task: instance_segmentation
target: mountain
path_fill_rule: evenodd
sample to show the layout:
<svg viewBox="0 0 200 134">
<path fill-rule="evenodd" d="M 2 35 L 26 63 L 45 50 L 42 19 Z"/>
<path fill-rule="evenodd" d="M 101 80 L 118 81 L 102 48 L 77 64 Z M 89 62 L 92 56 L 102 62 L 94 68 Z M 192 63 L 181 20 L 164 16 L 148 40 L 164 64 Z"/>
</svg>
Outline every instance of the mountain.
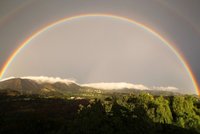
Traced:
<svg viewBox="0 0 200 134">
<path fill-rule="evenodd" d="M 10 79 L 0 82 L 0 89 L 9 89 L 17 91 L 21 93 L 28 93 L 33 94 L 38 92 L 42 88 L 39 84 L 34 81 L 29 79 L 13 78 L 14 79 Z"/>
<path fill-rule="evenodd" d="M 117 83 L 98 83 L 82 84 L 78 84 L 74 81 L 66 79 L 55 78 L 51 77 L 23 77 L 19 78 L 10 78 L 0 81 L 0 92 L 3 92 L 9 94 L 29 94 L 50 95 L 59 95 L 75 93 L 133 93 L 137 94 L 143 92 L 152 93 L 150 94 L 159 95 L 174 95 L 178 94 L 176 88 L 172 87 L 150 88 L 140 84 L 134 84 L 121 82 Z"/>
<path fill-rule="evenodd" d="M 16 91 L 20 93 L 21 94 L 51 94 L 53 93 L 60 94 L 58 93 L 63 94 L 69 92 L 75 92 L 79 91 L 80 86 L 75 83 L 71 82 L 66 83 L 64 82 L 55 82 L 45 81 L 41 81 L 40 77 L 37 78 L 39 79 L 23 78 L 13 78 L 5 80 L 0 82 L 0 90 L 3 91 Z"/>
</svg>

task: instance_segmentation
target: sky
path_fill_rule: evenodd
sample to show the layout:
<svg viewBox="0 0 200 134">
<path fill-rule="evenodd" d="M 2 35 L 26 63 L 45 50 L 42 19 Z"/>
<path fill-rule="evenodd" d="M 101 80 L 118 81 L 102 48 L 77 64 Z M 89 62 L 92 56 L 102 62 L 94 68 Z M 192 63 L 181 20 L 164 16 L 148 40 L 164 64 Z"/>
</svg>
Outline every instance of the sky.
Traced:
<svg viewBox="0 0 200 134">
<path fill-rule="evenodd" d="M 191 88 L 191 84 L 188 80 L 187 75 L 175 55 L 162 45 L 160 41 L 148 33 L 123 21 L 116 21 L 110 18 L 87 18 L 89 19 L 75 20 L 68 24 L 64 24 L 50 30 L 39 37 L 32 42 L 21 52 L 8 70 L 9 75 L 19 75 L 20 71 L 24 75 L 39 75 L 43 72 L 43 75 L 60 75 L 60 77 L 71 77 L 77 79 L 80 83 L 109 81 L 107 82 L 120 81 L 142 83 L 152 86 L 154 85 L 158 86 L 180 86 L 180 88 Z M 200 1 L 198 0 L 134 0 L 78 0 L 18 0 L 14 1 L 0 0 L 0 66 L 2 66 L 12 52 L 28 37 L 36 31 L 42 28 L 48 24 L 67 17 L 83 14 L 99 13 L 106 14 L 112 14 L 127 17 L 144 24 L 156 31 L 166 39 L 176 45 L 176 46 L 185 57 L 200 84 L 200 65 L 198 61 L 200 46 L 200 18 L 199 9 Z M 86 33 L 90 32 L 93 38 L 105 36 L 107 42 L 92 42 Z M 44 58 L 52 56 L 53 50 L 57 50 L 54 44 L 61 40 L 58 51 L 63 53 L 54 53 L 52 58 Z M 138 68 L 145 68 L 149 65 L 147 61 L 155 61 L 151 63 L 148 69 L 145 73 L 138 72 Z M 49 73 L 57 70 L 64 70 L 66 65 L 63 63 L 69 63 L 65 72 Z M 151 56 L 142 56 L 145 50 L 151 51 Z M 125 47 L 120 46 L 126 38 L 130 39 Z M 64 60 L 60 61 L 62 54 L 67 52 L 66 57 L 71 57 Z M 33 67 L 38 71 L 30 73 L 30 70 L 25 71 L 29 67 Z M 62 44 L 74 44 L 66 46 L 71 49 L 66 50 Z M 27 62 L 31 60 L 22 57 L 32 57 L 31 62 L 27 67 Z M 45 65 L 50 69 L 42 71 L 41 69 Z M 115 58 L 107 58 L 110 54 L 111 51 Z M 45 56 L 42 58 L 33 58 L 36 52 L 38 57 Z M 101 30 L 103 25 L 109 33 Z M 134 55 L 129 55 L 132 51 L 128 53 L 129 50 L 134 50 Z M 66 36 L 62 37 L 57 35 L 63 35 L 70 37 L 66 42 Z M 45 44 L 49 44 L 50 48 L 48 52 Z M 79 50 L 84 50 L 85 53 L 80 54 Z M 79 66 L 84 64 L 88 65 L 81 68 Z M 85 59 L 92 58 L 89 60 L 82 60 L 83 55 Z M 97 56 L 91 57 L 90 52 Z M 51 65 L 56 62 L 59 66 Z M 74 38 L 78 34 L 79 40 Z M 38 69 L 33 65 L 40 65 Z M 107 52 L 101 53 L 105 48 Z M 114 68 L 112 67 L 120 64 L 120 66 Z M 98 67 L 92 67 L 91 65 L 98 65 Z M 77 51 L 77 56 L 72 55 Z M 79 47 L 81 43 L 86 45 Z M 159 77 L 152 79 L 154 75 Z M 44 60 L 51 59 L 51 61 L 42 61 Z M 92 43 L 97 45 L 91 47 Z M 164 64 L 155 65 L 160 62 Z M 140 60 L 134 58 L 138 56 Z M 161 80 L 165 78 L 165 83 Z M 127 72 L 123 70 L 132 70 Z M 108 44 L 112 44 L 108 48 Z M 117 43 L 119 47 L 115 47 Z M 123 48 L 124 52 L 120 52 Z M 91 73 L 92 69 L 95 73 Z M 136 77 L 132 77 L 133 73 Z M 144 44 L 149 44 L 148 47 Z M 156 85 L 155 82 L 160 83 Z M 57 38 L 52 38 L 57 36 Z"/>
</svg>

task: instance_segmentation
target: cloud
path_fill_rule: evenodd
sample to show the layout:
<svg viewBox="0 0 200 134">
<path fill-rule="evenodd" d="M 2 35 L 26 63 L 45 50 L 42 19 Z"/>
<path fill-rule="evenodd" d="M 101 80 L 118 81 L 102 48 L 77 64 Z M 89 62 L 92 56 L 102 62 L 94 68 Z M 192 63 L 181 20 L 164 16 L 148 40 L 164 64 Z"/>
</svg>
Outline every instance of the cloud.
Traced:
<svg viewBox="0 0 200 134">
<path fill-rule="evenodd" d="M 39 83 L 54 83 L 59 82 L 67 84 L 76 83 L 75 80 L 66 79 L 62 79 L 58 77 L 52 77 L 38 76 L 40 77 L 34 76 L 29 76 L 25 77 L 21 77 L 21 79 L 30 79 L 35 81 Z"/>
<path fill-rule="evenodd" d="M 124 88 L 131 89 L 137 89 L 144 90 L 148 90 L 149 88 L 143 85 L 139 84 L 134 84 L 122 82 L 118 82 L 120 83 L 96 83 L 82 84 L 82 86 L 87 87 L 97 88 L 107 90 L 117 89 L 115 90 L 120 89 L 126 89 Z"/>
<path fill-rule="evenodd" d="M 165 87 L 159 86 L 161 87 L 155 87 L 155 86 L 151 89 L 155 90 L 166 91 L 177 91 L 181 90 L 176 87 L 168 86 L 169 87 Z"/>
<path fill-rule="evenodd" d="M 0 80 L 0 82 L 3 81 L 10 80 L 8 79 L 12 79 L 16 78 L 12 76 L 12 77 L 5 78 Z"/>
</svg>

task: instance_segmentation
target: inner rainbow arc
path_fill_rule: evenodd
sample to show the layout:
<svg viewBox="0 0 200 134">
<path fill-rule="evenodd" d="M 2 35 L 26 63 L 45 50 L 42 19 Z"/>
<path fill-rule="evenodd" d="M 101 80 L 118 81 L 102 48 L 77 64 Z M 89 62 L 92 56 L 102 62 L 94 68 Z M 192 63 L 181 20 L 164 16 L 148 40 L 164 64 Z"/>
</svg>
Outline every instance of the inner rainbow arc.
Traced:
<svg viewBox="0 0 200 134">
<path fill-rule="evenodd" d="M 119 19 L 134 24 L 139 27 L 149 32 L 159 39 L 172 50 L 172 51 L 178 58 L 186 70 L 189 76 L 192 81 L 194 87 L 197 94 L 200 95 L 200 92 L 198 84 L 196 79 L 189 65 L 182 54 L 179 51 L 172 43 L 168 41 L 162 36 L 157 32 L 149 27 L 143 24 L 133 20 L 129 18 L 124 17 L 110 14 L 81 14 L 83 15 L 79 15 L 65 18 L 62 19 L 49 24 L 43 28 L 35 32 L 31 35 L 15 50 L 14 51 L 9 57 L 4 64 L 1 70 L 0 71 L 0 79 L 2 79 L 5 73 L 9 67 L 12 62 L 20 51 L 33 40 L 33 39 L 47 30 L 52 28 L 57 25 L 74 19 L 77 19 L 85 17 L 108 17 L 116 19 Z"/>
</svg>

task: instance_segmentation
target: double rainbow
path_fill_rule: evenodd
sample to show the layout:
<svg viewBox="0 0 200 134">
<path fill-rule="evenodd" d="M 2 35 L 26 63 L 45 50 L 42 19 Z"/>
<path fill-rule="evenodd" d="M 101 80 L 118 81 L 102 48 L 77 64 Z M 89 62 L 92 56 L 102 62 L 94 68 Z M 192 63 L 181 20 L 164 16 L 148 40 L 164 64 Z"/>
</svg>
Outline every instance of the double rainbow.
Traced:
<svg viewBox="0 0 200 134">
<path fill-rule="evenodd" d="M 49 29 L 50 29 L 59 24 L 75 19 L 79 19 L 85 17 L 108 17 L 121 20 L 126 21 L 130 23 L 134 24 L 139 27 L 147 31 L 152 34 L 159 39 L 167 46 L 168 46 L 178 58 L 186 70 L 189 76 L 192 81 L 194 87 L 197 94 L 200 95 L 200 91 L 199 90 L 197 81 L 189 65 L 185 59 L 184 58 L 184 57 L 172 43 L 168 41 L 159 34 L 159 33 L 145 25 L 141 23 L 135 21 L 129 18 L 119 16 L 108 14 L 82 14 L 84 15 L 79 15 L 65 18 L 49 24 L 43 28 L 35 32 L 30 36 L 21 44 L 19 46 L 10 56 L 4 64 L 1 70 L 0 71 L 0 79 L 3 77 L 6 71 L 9 67 L 12 62 L 20 51 L 33 40 L 33 39 Z"/>
</svg>

